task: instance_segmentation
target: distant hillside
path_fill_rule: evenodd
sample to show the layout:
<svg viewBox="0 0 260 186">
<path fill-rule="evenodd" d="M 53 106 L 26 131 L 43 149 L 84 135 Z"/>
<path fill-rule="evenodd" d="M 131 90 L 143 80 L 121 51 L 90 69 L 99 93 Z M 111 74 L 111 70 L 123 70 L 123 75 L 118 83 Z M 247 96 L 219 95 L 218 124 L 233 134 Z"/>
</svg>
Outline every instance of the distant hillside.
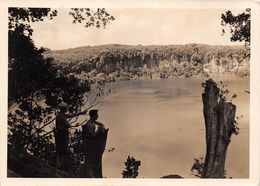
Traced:
<svg viewBox="0 0 260 186">
<path fill-rule="evenodd" d="M 159 73 L 160 77 L 175 76 L 181 76 L 188 77 L 204 73 L 206 67 L 206 71 L 210 73 L 222 68 L 221 72 L 234 73 L 239 70 L 239 65 L 243 63 L 249 63 L 247 58 L 245 61 L 244 58 L 248 52 L 244 46 L 215 46 L 198 44 L 178 45 L 158 45 L 144 46 L 120 45 L 114 44 L 112 45 L 103 45 L 90 47 L 90 46 L 74 48 L 72 49 L 51 51 L 47 50 L 45 53 L 45 57 L 53 57 L 57 65 L 63 69 L 65 73 L 73 73 L 80 74 L 88 78 L 95 75 L 102 73 L 100 76 L 120 76 L 124 74 L 130 78 L 143 76 L 145 74 L 151 76 L 154 74 Z M 244 75 L 248 75 L 248 67 L 246 67 L 247 71 Z"/>
</svg>

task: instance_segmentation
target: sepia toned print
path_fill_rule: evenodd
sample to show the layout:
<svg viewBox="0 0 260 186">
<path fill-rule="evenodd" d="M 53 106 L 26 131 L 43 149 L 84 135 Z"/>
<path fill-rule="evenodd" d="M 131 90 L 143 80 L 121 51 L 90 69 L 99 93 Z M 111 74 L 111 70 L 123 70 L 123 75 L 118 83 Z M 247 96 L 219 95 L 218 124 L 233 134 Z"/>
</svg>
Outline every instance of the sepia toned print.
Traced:
<svg viewBox="0 0 260 186">
<path fill-rule="evenodd" d="M 243 9 L 197 9 L 101 8 L 54 8 L 8 7 L 8 150 L 7 177 L 12 178 L 22 177 L 37 178 L 209 178 L 229 179 L 234 178 L 249 178 L 250 82 L 251 9 L 247 7 Z"/>
</svg>

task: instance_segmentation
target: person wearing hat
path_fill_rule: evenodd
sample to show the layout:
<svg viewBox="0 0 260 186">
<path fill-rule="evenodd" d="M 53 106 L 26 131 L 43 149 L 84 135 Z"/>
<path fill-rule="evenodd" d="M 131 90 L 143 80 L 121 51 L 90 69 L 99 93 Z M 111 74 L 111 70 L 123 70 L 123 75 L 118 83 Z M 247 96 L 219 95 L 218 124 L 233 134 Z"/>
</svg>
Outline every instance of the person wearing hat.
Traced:
<svg viewBox="0 0 260 186">
<path fill-rule="evenodd" d="M 60 104 L 59 107 L 60 110 L 56 116 L 56 126 L 54 132 L 55 130 L 55 136 L 56 156 L 56 164 L 58 168 L 64 169 L 65 167 L 65 161 L 67 160 L 68 154 L 69 133 L 69 131 L 70 125 L 67 119 L 70 118 L 72 118 L 81 115 L 86 114 L 86 110 L 82 111 L 84 112 L 75 113 L 71 114 L 67 113 L 68 109 L 68 105 L 64 102 Z"/>
</svg>

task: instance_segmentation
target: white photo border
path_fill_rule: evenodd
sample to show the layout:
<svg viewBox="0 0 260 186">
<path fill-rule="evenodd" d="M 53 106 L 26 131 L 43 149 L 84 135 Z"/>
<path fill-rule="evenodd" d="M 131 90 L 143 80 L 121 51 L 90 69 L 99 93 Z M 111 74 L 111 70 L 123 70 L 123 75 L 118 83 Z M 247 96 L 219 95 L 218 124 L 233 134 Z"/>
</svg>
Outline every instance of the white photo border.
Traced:
<svg viewBox="0 0 260 186">
<path fill-rule="evenodd" d="M 42 0 L 35 1 L 31 0 L 16 0 L 10 1 L 4 0 L 0 2 L 0 30 L 1 36 L 0 41 L 0 82 L 1 86 L 0 101 L 1 105 L 0 112 L 0 123 L 1 127 L 0 134 L 0 181 L 0 185 L 7 186 L 43 186 L 54 185 L 58 186 L 85 185 L 97 186 L 104 185 L 125 185 L 147 185 L 152 186 L 163 185 L 167 186 L 174 185 L 212 185 L 210 186 L 225 185 L 260 185 L 260 137 L 259 133 L 260 107 L 260 88 L 259 84 L 260 76 L 260 19 L 260 1 L 233 0 L 229 1 L 211 0 L 198 1 L 194 0 L 181 1 L 167 0 L 146 0 L 142 1 L 138 0 L 99 0 L 95 1 L 89 0 L 72 0 L 68 1 Z M 99 7 L 120 9 L 121 8 L 162 8 L 185 9 L 219 9 L 223 8 L 228 9 L 240 9 L 251 8 L 252 12 L 251 37 L 250 82 L 250 156 L 249 179 L 161 179 L 132 179 L 110 178 L 103 179 L 61 178 L 54 178 L 50 179 L 42 178 L 7 178 L 7 121 L 8 79 L 8 7 L 40 7 L 63 8 L 70 8 L 75 7 L 84 7 L 95 8 Z"/>
</svg>

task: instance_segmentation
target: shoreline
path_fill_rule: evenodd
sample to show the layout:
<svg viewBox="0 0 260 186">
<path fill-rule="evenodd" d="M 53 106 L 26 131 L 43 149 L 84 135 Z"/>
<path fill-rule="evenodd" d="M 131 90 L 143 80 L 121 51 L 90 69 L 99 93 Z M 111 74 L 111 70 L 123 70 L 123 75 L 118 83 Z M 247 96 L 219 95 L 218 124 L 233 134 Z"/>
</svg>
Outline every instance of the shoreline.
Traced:
<svg viewBox="0 0 260 186">
<path fill-rule="evenodd" d="M 102 82 L 106 83 L 121 82 L 126 81 L 145 80 L 155 80 L 174 79 L 211 79 L 233 79 L 246 79 L 250 80 L 250 75 L 242 76 L 243 77 L 233 74 L 225 74 L 221 73 L 223 74 L 210 74 L 206 76 L 202 74 L 200 74 L 188 77 L 182 76 L 169 76 L 166 78 L 154 77 L 154 75 L 151 79 L 149 76 L 144 76 L 128 78 L 118 77 L 114 79 L 110 79 L 109 76 L 109 75 L 105 78 L 106 77 L 100 78 L 96 76 L 87 79 L 90 80 L 91 84 L 93 83 Z"/>
</svg>

